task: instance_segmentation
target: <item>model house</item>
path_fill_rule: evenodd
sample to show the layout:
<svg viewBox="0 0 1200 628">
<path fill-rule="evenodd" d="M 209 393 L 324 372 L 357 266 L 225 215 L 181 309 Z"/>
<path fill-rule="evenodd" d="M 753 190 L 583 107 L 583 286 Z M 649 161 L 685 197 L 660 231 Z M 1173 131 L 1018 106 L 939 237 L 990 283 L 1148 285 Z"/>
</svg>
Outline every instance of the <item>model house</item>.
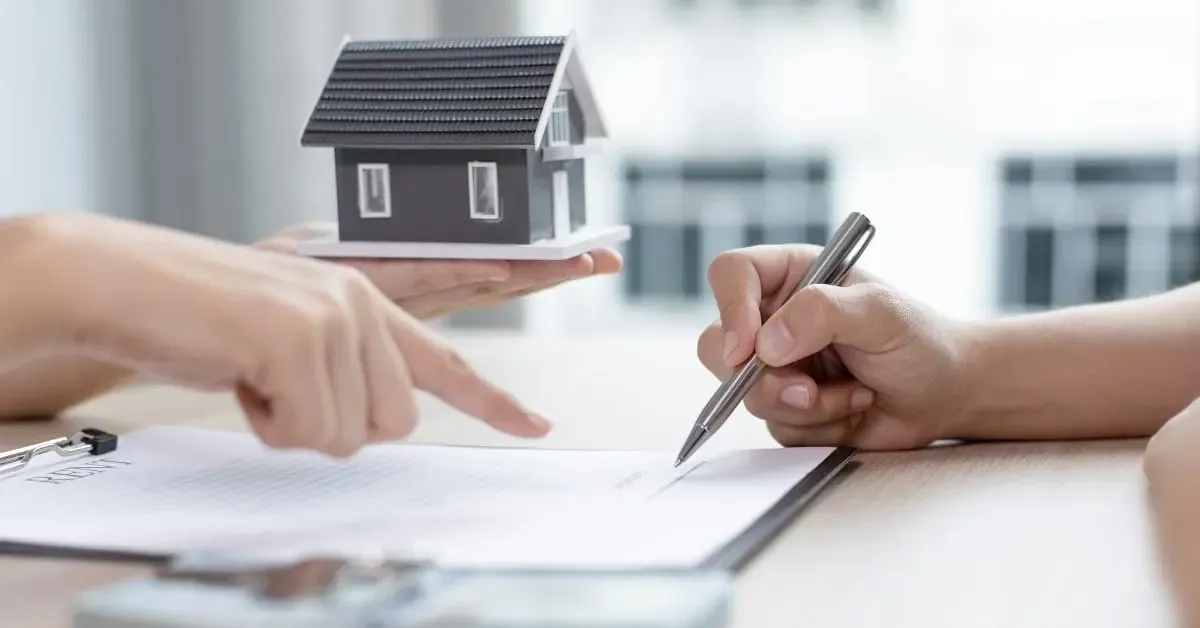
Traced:
<svg viewBox="0 0 1200 628">
<path fill-rule="evenodd" d="M 336 241 L 309 243 L 310 254 L 399 257 L 563 258 L 628 238 L 628 227 L 588 228 L 584 160 L 606 136 L 606 128 L 577 51 L 574 33 L 565 36 L 403 41 L 344 41 L 300 140 L 305 147 L 332 149 L 336 180 L 339 234 Z"/>
</svg>

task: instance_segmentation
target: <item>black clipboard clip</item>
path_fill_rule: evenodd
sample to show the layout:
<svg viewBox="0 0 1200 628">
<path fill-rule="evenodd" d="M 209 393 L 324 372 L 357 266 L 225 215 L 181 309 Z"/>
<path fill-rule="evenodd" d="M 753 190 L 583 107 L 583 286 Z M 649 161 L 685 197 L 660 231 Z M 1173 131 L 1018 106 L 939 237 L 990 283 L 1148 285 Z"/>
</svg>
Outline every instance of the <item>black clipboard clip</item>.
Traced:
<svg viewBox="0 0 1200 628">
<path fill-rule="evenodd" d="M 88 455 L 104 455 L 117 450 L 118 439 L 116 435 L 94 428 L 85 428 L 71 438 L 62 437 L 0 453 L 0 477 L 18 472 L 26 467 L 34 457 L 44 453 L 55 453 L 64 458 Z"/>
</svg>

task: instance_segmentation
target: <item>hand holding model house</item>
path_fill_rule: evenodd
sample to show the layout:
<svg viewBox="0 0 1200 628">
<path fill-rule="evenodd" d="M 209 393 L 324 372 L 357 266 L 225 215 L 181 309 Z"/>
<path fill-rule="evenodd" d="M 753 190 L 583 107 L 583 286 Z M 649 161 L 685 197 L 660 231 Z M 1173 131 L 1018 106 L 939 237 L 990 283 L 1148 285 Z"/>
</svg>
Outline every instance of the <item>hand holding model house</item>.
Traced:
<svg viewBox="0 0 1200 628">
<path fill-rule="evenodd" d="M 469 309 L 493 305 L 550 289 L 565 283 L 599 275 L 610 275 L 622 271 L 624 261 L 618 252 L 609 248 L 600 248 L 566 260 L 394 259 L 349 258 L 336 261 L 359 270 L 388 297 L 410 314 L 420 319 L 430 319 Z M 283 253 L 296 253 L 302 244 L 320 238 L 336 237 L 337 226 L 328 224 L 306 224 L 292 227 L 256 244 L 256 247 Z"/>
</svg>

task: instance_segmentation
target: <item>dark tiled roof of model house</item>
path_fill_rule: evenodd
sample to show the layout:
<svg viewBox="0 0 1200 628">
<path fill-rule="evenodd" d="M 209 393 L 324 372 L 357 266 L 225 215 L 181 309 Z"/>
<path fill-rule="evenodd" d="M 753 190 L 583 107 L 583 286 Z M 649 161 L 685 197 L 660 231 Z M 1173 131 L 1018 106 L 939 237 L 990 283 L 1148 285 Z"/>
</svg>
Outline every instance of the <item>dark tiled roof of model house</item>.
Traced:
<svg viewBox="0 0 1200 628">
<path fill-rule="evenodd" d="M 510 37 L 466 40 L 352 41 L 344 45 L 300 140 L 306 146 L 404 147 L 409 146 L 508 146 L 533 147 L 539 120 L 567 37 Z"/>
</svg>

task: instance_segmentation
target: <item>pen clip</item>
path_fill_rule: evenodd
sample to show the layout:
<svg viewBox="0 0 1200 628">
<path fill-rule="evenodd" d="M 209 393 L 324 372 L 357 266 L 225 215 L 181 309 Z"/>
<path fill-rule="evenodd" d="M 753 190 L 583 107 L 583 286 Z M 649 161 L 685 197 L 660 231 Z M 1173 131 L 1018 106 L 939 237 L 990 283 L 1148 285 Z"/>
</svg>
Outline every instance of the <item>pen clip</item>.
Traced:
<svg viewBox="0 0 1200 628">
<path fill-rule="evenodd" d="M 858 247 L 853 256 L 842 262 L 838 269 L 837 273 L 830 282 L 830 285 L 840 286 L 866 249 L 875 234 L 876 229 L 873 224 L 868 226 L 860 240 Z"/>
</svg>

